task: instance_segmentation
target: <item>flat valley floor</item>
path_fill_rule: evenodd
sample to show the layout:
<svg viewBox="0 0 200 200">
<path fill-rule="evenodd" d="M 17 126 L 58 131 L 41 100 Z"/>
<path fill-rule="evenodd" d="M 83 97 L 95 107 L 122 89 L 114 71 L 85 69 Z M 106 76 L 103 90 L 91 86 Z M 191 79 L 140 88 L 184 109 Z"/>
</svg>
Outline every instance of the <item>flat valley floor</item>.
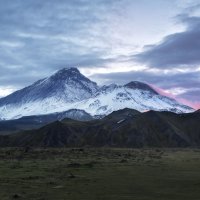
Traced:
<svg viewBox="0 0 200 200">
<path fill-rule="evenodd" d="M 25 200 L 200 200 L 200 149 L 128 149 L 106 148 L 70 148 L 49 148 L 43 149 L 21 148 L 5 148 L 0 150 L 0 200 L 10 200 L 14 199 Z"/>
</svg>

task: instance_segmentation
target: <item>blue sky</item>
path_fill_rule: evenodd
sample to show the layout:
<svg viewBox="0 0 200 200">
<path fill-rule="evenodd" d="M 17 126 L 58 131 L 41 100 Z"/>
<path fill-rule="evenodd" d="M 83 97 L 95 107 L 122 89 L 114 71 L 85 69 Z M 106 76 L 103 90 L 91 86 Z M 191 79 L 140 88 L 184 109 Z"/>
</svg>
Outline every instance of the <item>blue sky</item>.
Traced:
<svg viewBox="0 0 200 200">
<path fill-rule="evenodd" d="M 196 107 L 200 106 L 200 25 L 200 5 L 199 0 L 100 0 L 47 0 L 43 1 L 39 0 L 0 0 L 0 92 L 0 96 L 4 96 L 15 90 L 19 89 L 64 67 L 78 67 L 82 73 L 101 84 L 115 83 L 122 84 L 134 80 L 143 81 L 163 89 L 164 91 L 172 93 L 176 98 L 188 100 Z"/>
</svg>

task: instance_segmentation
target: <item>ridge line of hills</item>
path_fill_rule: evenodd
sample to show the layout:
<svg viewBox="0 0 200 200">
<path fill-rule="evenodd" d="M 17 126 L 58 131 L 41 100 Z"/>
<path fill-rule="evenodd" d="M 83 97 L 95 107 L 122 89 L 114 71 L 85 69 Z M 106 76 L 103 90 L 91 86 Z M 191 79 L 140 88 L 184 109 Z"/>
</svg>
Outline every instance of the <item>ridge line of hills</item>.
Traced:
<svg viewBox="0 0 200 200">
<path fill-rule="evenodd" d="M 142 113 L 135 110 L 126 108 L 126 109 L 115 111 L 101 119 L 97 119 L 89 121 L 79 121 L 66 118 L 60 121 L 55 121 L 38 129 L 26 131 L 4 136 L 0 136 L 0 146 L 3 147 L 23 147 L 27 146 L 34 147 L 104 147 L 130 147 L 134 148 L 151 147 L 200 147 L 200 112 L 187 113 L 183 114 L 178 114 L 165 111 L 161 112 L 155 111 L 150 111 Z"/>
</svg>

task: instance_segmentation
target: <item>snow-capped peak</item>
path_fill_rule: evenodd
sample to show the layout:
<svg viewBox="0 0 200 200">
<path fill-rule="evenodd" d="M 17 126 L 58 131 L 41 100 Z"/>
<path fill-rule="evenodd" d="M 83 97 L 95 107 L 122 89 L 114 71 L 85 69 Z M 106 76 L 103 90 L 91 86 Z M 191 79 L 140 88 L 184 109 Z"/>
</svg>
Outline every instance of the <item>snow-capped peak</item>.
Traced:
<svg viewBox="0 0 200 200">
<path fill-rule="evenodd" d="M 137 110 L 141 112 L 144 112 L 148 110 L 165 111 L 163 110 L 179 113 L 186 112 L 190 112 L 195 111 L 189 107 L 179 103 L 175 100 L 165 96 L 163 96 L 156 92 L 152 87 L 147 84 L 137 81 L 133 81 L 123 86 L 112 84 L 108 86 L 103 86 L 96 94 L 96 95 L 89 99 L 79 103 L 78 106 L 81 109 L 85 110 L 92 115 L 107 115 L 114 111 L 121 110 L 119 109 L 129 108 Z"/>
<path fill-rule="evenodd" d="M 137 81 L 132 81 L 124 85 L 126 87 L 132 89 L 138 89 L 146 91 L 148 91 L 154 94 L 158 94 L 152 87 L 147 84 Z"/>
<path fill-rule="evenodd" d="M 58 71 L 50 77 L 50 79 L 57 80 L 65 80 L 69 78 L 80 78 L 80 77 L 84 79 L 88 79 L 87 78 L 83 76 L 77 68 L 76 68 L 70 67 L 72 68 L 64 68 Z"/>
<path fill-rule="evenodd" d="M 80 73 L 78 69 L 74 68 L 65 68 L 58 71 L 54 74 L 49 77 L 42 79 L 27 87 L 13 93 L 6 97 L 0 99 L 0 118 L 18 118 L 25 115 L 45 114 L 58 111 L 66 111 L 73 103 L 90 98 L 99 89 L 96 83 L 91 81 L 86 77 Z"/>
<path fill-rule="evenodd" d="M 138 81 L 133 81 L 124 85 L 119 85 L 113 84 L 106 86 L 98 87 L 96 83 L 90 80 L 79 72 L 78 68 L 63 68 L 47 78 L 42 79 L 27 87 L 15 92 L 8 96 L 0 99 L 0 119 L 12 119 L 24 116 L 46 114 L 66 111 L 70 109 L 80 109 L 84 110 L 92 115 L 107 115 L 114 111 L 125 108 L 131 108 L 139 111 L 154 110 L 166 110 L 176 112 L 190 112 L 194 110 L 187 106 L 181 104 L 174 100 L 159 94 L 149 85 Z"/>
</svg>

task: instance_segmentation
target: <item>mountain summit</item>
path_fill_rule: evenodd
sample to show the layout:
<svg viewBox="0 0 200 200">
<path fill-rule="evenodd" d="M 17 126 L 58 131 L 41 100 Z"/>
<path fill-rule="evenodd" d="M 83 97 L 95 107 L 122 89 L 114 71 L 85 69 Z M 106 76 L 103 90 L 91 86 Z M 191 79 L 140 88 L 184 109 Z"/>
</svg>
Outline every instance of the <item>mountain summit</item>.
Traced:
<svg viewBox="0 0 200 200">
<path fill-rule="evenodd" d="M 51 76 L 40 80 L 25 88 L 15 92 L 4 98 L 0 99 L 0 106 L 7 104 L 16 104 L 18 105 L 35 101 L 39 101 L 51 98 L 55 98 L 57 102 L 58 101 L 69 102 L 74 102 L 82 100 L 91 97 L 93 93 L 97 91 L 98 87 L 96 83 L 91 81 L 87 78 L 81 74 L 77 68 L 63 68 Z"/>
<path fill-rule="evenodd" d="M 66 82 L 70 82 L 71 80 L 79 82 L 82 81 L 90 83 L 91 82 L 88 78 L 81 74 L 79 70 L 76 68 L 70 67 L 72 68 L 64 68 L 58 71 L 49 78 L 52 81 L 58 81 L 58 82 L 62 81 Z"/>
<path fill-rule="evenodd" d="M 137 81 L 132 81 L 124 85 L 126 87 L 132 89 L 138 89 L 151 92 L 152 93 L 158 95 L 158 93 L 151 87 L 147 84 Z"/>
<path fill-rule="evenodd" d="M 51 76 L 40 80 L 27 87 L 24 88 L 11 94 L 6 97 L 0 99 L 0 110 L 1 114 L 0 118 L 18 118 L 22 116 L 40 114 L 44 114 L 58 111 L 62 111 L 64 105 L 65 109 L 63 110 L 68 110 L 65 106 L 71 106 L 70 104 L 89 98 L 99 89 L 96 83 L 91 81 L 79 72 L 78 68 L 63 68 Z"/>
<path fill-rule="evenodd" d="M 147 84 L 137 81 L 133 81 L 122 86 L 114 84 L 106 86 L 100 87 L 94 82 L 90 80 L 82 74 L 80 72 L 77 68 L 63 68 L 51 76 L 40 80 L 27 87 L 26 87 L 11 94 L 6 97 L 0 99 L 0 119 L 15 119 L 24 116 L 47 114 L 57 112 L 62 112 L 71 109 L 80 109 L 85 111 L 92 115 L 107 115 L 114 111 L 125 108 L 131 108 L 143 112 L 147 110 L 165 110 L 180 113 L 193 111 L 193 109 L 179 103 L 173 99 L 160 95 L 152 88 Z"/>
</svg>

